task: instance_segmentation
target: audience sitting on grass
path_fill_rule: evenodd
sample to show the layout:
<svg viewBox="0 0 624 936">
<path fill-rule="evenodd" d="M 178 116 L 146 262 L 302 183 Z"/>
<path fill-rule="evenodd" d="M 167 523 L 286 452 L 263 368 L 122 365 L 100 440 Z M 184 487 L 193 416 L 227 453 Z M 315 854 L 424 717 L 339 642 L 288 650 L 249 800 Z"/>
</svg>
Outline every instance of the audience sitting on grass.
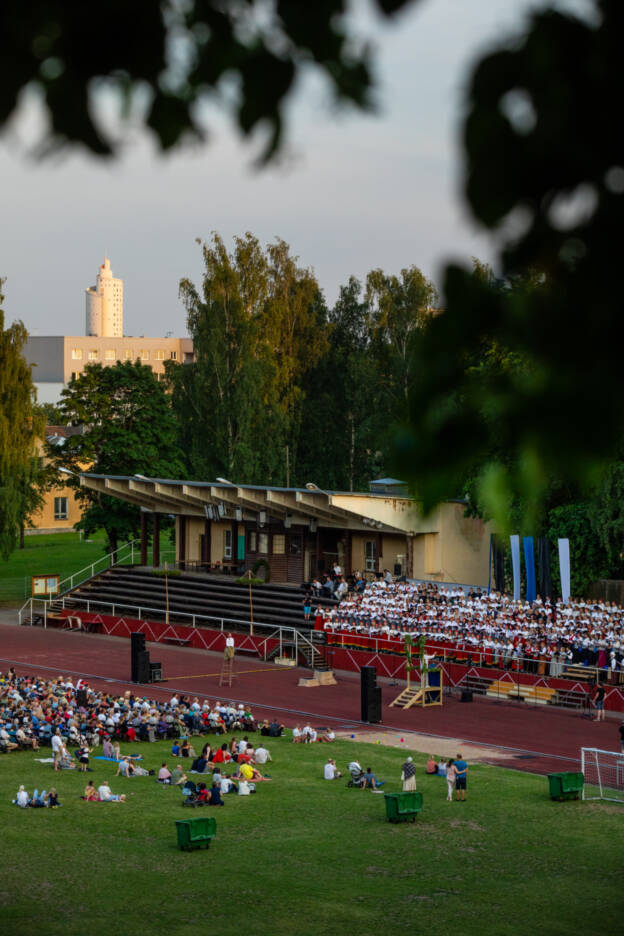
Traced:
<svg viewBox="0 0 624 936">
<path fill-rule="evenodd" d="M 22 808 L 44 808 L 42 807 L 56 808 L 60 806 L 56 789 L 53 786 L 47 793 L 44 789 L 40 792 L 35 788 L 32 798 L 25 789 L 24 785 L 20 785 L 16 797 L 12 802 L 16 805 Z"/>
<path fill-rule="evenodd" d="M 539 597 L 532 603 L 515 601 L 509 596 L 495 592 L 487 593 L 478 588 L 467 591 L 458 586 L 441 586 L 435 583 L 396 582 L 381 577 L 360 592 L 352 592 L 337 607 L 319 609 L 325 631 L 343 638 L 342 642 L 349 646 L 349 637 L 365 636 L 395 640 L 399 650 L 406 633 L 414 639 L 425 636 L 428 649 L 434 649 L 437 656 L 464 661 L 469 658 L 485 665 L 519 669 L 541 675 L 560 676 L 568 664 L 595 666 L 609 672 L 614 682 L 624 675 L 624 608 L 613 603 L 589 599 L 572 599 L 568 604 Z"/>
<path fill-rule="evenodd" d="M 129 691 L 121 696 L 91 689 L 83 680 L 81 686 L 87 693 L 87 706 L 78 705 L 77 685 L 65 677 L 49 680 L 38 677 L 18 676 L 10 671 L 5 675 L 0 674 L 0 752 L 10 752 L 22 748 L 35 750 L 59 737 L 54 743 L 58 770 L 64 761 L 70 762 L 69 747 L 80 751 L 102 745 L 102 756 L 120 760 L 119 743 L 169 739 L 181 739 L 177 755 L 195 757 L 189 736 L 212 733 L 224 733 L 228 730 L 254 731 L 256 727 L 252 712 L 241 704 L 203 701 L 176 694 L 169 700 L 157 701 L 135 696 Z M 267 724 L 267 734 L 281 735 L 283 727 L 276 721 Z M 78 753 L 82 770 L 83 761 Z"/>
</svg>

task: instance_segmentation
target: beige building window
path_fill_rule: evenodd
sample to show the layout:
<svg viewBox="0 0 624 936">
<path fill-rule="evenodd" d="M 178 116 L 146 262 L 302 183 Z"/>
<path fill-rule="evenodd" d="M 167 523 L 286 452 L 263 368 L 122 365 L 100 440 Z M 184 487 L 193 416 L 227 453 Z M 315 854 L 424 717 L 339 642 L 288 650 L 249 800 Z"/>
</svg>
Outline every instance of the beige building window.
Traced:
<svg viewBox="0 0 624 936">
<path fill-rule="evenodd" d="M 94 349 L 88 352 L 88 360 L 91 361 L 98 361 L 99 359 L 99 351 Z"/>
<path fill-rule="evenodd" d="M 269 537 L 267 533 L 258 533 L 258 553 L 263 554 L 268 554 Z"/>
<path fill-rule="evenodd" d="M 54 497 L 54 520 L 68 520 L 68 497 Z"/>
<path fill-rule="evenodd" d="M 72 351 L 72 355 L 71 355 L 73 360 L 82 360 L 83 354 L 83 350 L 80 348 L 73 348 Z"/>
<path fill-rule="evenodd" d="M 134 359 L 132 350 L 125 350 L 124 353 L 124 360 L 128 361 L 132 361 Z"/>
<path fill-rule="evenodd" d="M 177 351 L 174 350 L 170 352 L 170 359 L 173 360 L 177 360 Z"/>
<path fill-rule="evenodd" d="M 248 535 L 248 551 L 254 554 L 257 550 L 257 536 L 256 531 L 250 531 Z"/>
<path fill-rule="evenodd" d="M 273 534 L 273 548 L 272 550 L 274 555 L 281 555 L 285 554 L 285 534 Z"/>
<path fill-rule="evenodd" d="M 143 361 L 148 361 L 150 358 L 150 354 L 148 350 L 144 349 L 140 349 L 138 355 L 139 359 Z"/>
<path fill-rule="evenodd" d="M 366 571 L 372 572 L 376 571 L 376 541 L 367 541 L 365 544 L 365 567 Z"/>
<path fill-rule="evenodd" d="M 228 560 L 232 560 L 232 530 L 227 528 L 224 532 L 224 559 Z"/>
<path fill-rule="evenodd" d="M 165 354 L 164 350 L 156 350 L 154 353 L 154 359 L 158 361 L 163 361 L 165 358 Z"/>
<path fill-rule="evenodd" d="M 116 357 L 116 354 L 114 349 L 106 349 L 105 354 L 105 360 L 110 361 L 115 361 Z"/>
</svg>

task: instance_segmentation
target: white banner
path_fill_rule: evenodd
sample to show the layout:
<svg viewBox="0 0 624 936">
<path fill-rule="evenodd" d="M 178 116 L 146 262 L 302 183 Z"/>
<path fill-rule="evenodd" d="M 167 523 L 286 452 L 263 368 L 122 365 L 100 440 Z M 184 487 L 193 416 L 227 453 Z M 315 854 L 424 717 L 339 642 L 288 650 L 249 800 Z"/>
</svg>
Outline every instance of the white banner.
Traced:
<svg viewBox="0 0 624 936">
<path fill-rule="evenodd" d="M 558 539 L 559 558 L 561 587 L 562 599 L 565 604 L 569 603 L 570 597 L 570 562 L 569 539 Z"/>
<path fill-rule="evenodd" d="M 511 535 L 510 538 L 512 563 L 513 577 L 513 597 L 516 601 L 520 599 L 521 578 L 520 575 L 520 540 L 519 535 Z"/>
</svg>

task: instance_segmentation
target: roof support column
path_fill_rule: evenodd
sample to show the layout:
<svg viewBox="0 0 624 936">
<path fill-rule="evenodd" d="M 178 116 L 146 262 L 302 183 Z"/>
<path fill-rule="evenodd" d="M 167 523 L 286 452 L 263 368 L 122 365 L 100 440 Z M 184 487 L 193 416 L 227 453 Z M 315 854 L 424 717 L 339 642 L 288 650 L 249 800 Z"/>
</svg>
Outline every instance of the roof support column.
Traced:
<svg viewBox="0 0 624 936">
<path fill-rule="evenodd" d="M 152 563 L 154 568 L 159 567 L 160 563 L 160 515 L 154 511 L 153 516 L 153 552 Z"/>
<path fill-rule="evenodd" d="M 141 510 L 140 517 L 140 563 L 144 568 L 148 563 L 148 545 L 147 522 L 147 513 L 145 510 Z"/>
<path fill-rule="evenodd" d="M 181 514 L 178 518 L 178 525 L 179 539 L 177 552 L 178 552 L 177 558 L 179 563 L 179 567 L 181 570 L 185 570 L 186 565 L 186 550 L 187 528 L 187 517 Z"/>
</svg>

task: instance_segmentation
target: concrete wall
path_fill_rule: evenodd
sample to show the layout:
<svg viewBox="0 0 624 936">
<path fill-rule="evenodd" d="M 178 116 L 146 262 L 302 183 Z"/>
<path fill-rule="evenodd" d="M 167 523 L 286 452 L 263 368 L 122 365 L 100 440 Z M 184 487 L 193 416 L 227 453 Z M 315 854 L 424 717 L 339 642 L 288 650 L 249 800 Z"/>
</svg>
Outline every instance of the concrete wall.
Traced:
<svg viewBox="0 0 624 936">
<path fill-rule="evenodd" d="M 34 382 L 64 382 L 64 336 L 50 336 L 46 337 L 30 336 L 24 348 L 24 355 L 28 363 L 33 365 L 32 372 Z"/>
<path fill-rule="evenodd" d="M 444 503 L 441 508 L 440 545 L 441 581 L 467 583 L 487 587 L 488 579 L 490 533 L 494 526 L 479 519 L 464 516 L 464 505 L 459 503 Z"/>
</svg>

